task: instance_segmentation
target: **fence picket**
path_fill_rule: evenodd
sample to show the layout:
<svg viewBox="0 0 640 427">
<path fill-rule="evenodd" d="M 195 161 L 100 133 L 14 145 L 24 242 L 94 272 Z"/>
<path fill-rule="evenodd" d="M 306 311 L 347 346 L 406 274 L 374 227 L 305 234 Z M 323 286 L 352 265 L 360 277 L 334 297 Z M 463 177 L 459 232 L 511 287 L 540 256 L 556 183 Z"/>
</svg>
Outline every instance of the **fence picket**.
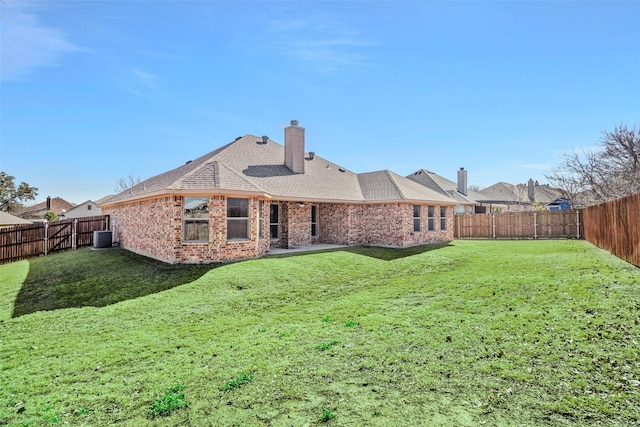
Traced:
<svg viewBox="0 0 640 427">
<path fill-rule="evenodd" d="M 583 218 L 585 239 L 596 245 L 633 264 L 640 267 L 640 192 L 632 195 L 585 208 Z"/>
<path fill-rule="evenodd" d="M 48 222 L 44 222 L 0 228 L 0 263 L 8 262 L 63 250 L 89 246 L 93 244 L 93 231 L 109 230 L 109 215 L 96 216 Z"/>
<path fill-rule="evenodd" d="M 456 216 L 455 224 L 457 228 L 454 235 L 462 239 L 466 238 L 519 239 L 564 238 L 581 238 L 580 210 L 562 211 L 512 212 L 493 214 L 468 214 Z"/>
</svg>

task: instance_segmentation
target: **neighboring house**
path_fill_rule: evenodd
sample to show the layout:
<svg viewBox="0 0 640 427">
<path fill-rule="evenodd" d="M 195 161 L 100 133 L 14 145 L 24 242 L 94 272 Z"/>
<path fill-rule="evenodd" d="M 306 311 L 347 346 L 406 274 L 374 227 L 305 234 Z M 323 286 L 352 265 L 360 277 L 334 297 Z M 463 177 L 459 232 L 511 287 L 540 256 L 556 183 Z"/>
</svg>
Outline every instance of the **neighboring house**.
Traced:
<svg viewBox="0 0 640 427">
<path fill-rule="evenodd" d="M 532 210 L 535 202 L 546 204 L 562 196 L 560 191 L 548 185 L 539 185 L 538 182 L 530 179 L 527 184 L 518 184 L 516 185 L 504 182 L 500 182 L 484 189 L 479 191 L 483 198 L 483 202 L 490 205 L 493 211 L 495 206 L 500 209 L 503 207 L 507 211 L 521 211 Z"/>
<path fill-rule="evenodd" d="M 567 210 L 571 209 L 571 205 L 568 199 L 563 197 L 561 197 L 545 204 L 545 207 L 549 210 Z"/>
<path fill-rule="evenodd" d="M 75 205 L 59 197 L 51 198 L 52 197 L 47 197 L 46 201 L 19 210 L 14 213 L 21 218 L 27 219 L 40 220 L 44 219 L 46 212 L 50 211 L 54 212 L 59 216 L 65 213 L 74 207 Z"/>
<path fill-rule="evenodd" d="M 486 213 L 486 208 L 481 201 L 485 197 L 481 194 L 468 188 L 467 181 L 467 171 L 463 168 L 457 171 L 457 183 L 425 169 L 421 169 L 406 177 L 411 180 L 419 183 L 429 188 L 453 199 L 457 202 L 455 209 L 455 214 L 476 213 Z"/>
<path fill-rule="evenodd" d="M 3 211 L 0 211 L 0 228 L 13 227 L 11 226 L 20 225 L 30 224 L 33 222 L 18 217 Z"/>
<path fill-rule="evenodd" d="M 65 212 L 59 215 L 60 219 L 65 219 L 86 217 L 102 215 L 101 209 L 97 203 L 89 200 L 81 204 L 77 205 Z"/>
<path fill-rule="evenodd" d="M 110 215 L 115 238 L 126 249 L 168 262 L 200 262 L 225 261 L 258 257 L 267 253 L 272 245 L 289 248 L 321 243 L 348 245 L 374 245 L 400 247 L 453 240 L 453 208 L 455 200 L 387 170 L 360 174 L 353 173 L 311 152 L 305 153 L 305 129 L 299 126 L 297 121 L 292 121 L 284 132 L 284 146 L 274 142 L 267 137 L 245 136 L 177 168 L 146 180 L 104 202 L 101 206 L 103 214 Z"/>
</svg>

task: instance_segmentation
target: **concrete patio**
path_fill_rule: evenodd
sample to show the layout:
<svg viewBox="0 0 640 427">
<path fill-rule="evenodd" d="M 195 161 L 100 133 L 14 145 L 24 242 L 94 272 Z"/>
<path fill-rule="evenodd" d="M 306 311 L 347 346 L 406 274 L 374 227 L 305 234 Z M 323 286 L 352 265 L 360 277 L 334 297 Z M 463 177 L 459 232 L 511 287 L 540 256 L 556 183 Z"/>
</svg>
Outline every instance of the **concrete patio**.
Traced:
<svg viewBox="0 0 640 427">
<path fill-rule="evenodd" d="M 300 253 L 305 252 L 311 252 L 345 248 L 349 246 L 341 245 L 330 244 L 320 243 L 292 248 L 271 247 L 270 252 L 265 256 L 274 255 L 283 255 Z"/>
</svg>

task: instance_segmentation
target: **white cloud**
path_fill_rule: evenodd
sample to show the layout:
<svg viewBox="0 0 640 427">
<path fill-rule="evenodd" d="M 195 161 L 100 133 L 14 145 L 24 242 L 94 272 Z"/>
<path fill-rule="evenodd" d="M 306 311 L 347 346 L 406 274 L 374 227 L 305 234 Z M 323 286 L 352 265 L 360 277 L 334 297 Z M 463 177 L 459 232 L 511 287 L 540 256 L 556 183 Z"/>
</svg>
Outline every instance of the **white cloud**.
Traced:
<svg viewBox="0 0 640 427">
<path fill-rule="evenodd" d="M 0 7 L 2 25 L 0 31 L 0 35 L 2 47 L 0 51 L 0 80 L 20 80 L 33 70 L 40 67 L 57 65 L 61 57 L 65 54 L 80 49 L 69 41 L 62 31 L 42 25 L 39 21 L 37 13 L 33 9 L 33 4 L 26 2 L 5 1 Z"/>
<path fill-rule="evenodd" d="M 159 88 L 160 78 L 157 76 L 141 69 L 133 67 L 126 70 L 126 83 L 123 84 L 124 89 L 139 96 L 143 96 L 149 92 L 153 93 L 157 92 Z"/>
<path fill-rule="evenodd" d="M 360 48 L 373 46 L 375 44 L 363 39 L 362 35 L 350 24 L 343 21 L 335 16 L 322 12 L 308 13 L 303 17 L 291 17 L 270 21 L 269 28 L 273 44 L 279 53 L 292 59 L 302 65 L 314 69 L 319 72 L 325 73 L 352 66 L 363 66 L 367 64 L 367 55 Z"/>
</svg>

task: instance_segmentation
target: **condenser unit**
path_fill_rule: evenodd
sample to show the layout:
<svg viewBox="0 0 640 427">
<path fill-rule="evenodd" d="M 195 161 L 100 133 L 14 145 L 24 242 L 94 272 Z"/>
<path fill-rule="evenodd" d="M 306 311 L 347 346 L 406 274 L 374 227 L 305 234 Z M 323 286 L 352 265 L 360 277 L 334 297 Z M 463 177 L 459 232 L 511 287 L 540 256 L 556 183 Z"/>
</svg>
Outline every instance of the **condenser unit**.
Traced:
<svg viewBox="0 0 640 427">
<path fill-rule="evenodd" d="M 108 248 L 112 247 L 112 231 L 94 231 L 93 238 L 93 248 Z"/>
</svg>

